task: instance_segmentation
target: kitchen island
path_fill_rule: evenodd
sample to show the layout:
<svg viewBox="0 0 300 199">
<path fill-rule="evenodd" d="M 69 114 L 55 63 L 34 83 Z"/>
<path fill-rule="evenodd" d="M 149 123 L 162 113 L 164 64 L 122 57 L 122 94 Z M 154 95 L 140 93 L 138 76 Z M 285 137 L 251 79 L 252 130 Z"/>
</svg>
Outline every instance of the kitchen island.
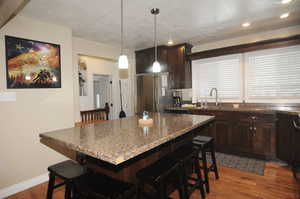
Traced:
<svg viewBox="0 0 300 199">
<path fill-rule="evenodd" d="M 174 150 L 179 146 L 188 142 L 203 129 L 208 128 L 213 128 L 214 120 L 214 116 L 191 115 L 185 114 L 151 113 L 150 116 L 154 121 L 152 125 L 148 126 L 143 126 L 139 124 L 139 119 L 142 117 L 137 115 L 121 119 L 111 120 L 95 124 L 91 124 L 81 127 L 77 127 L 40 134 L 41 142 L 61 153 L 65 151 L 72 151 L 76 154 L 73 158 L 82 163 L 87 163 L 89 166 L 97 168 L 108 175 L 127 181 L 135 181 L 135 172 L 140 169 L 148 165 Z"/>
</svg>

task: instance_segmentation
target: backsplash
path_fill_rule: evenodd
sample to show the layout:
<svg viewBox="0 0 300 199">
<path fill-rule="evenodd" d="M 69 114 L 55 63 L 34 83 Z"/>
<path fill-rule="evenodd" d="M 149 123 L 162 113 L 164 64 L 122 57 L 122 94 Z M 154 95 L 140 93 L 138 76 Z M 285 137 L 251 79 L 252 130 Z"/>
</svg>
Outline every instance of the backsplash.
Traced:
<svg viewBox="0 0 300 199">
<path fill-rule="evenodd" d="M 181 98 L 183 102 L 191 102 L 192 100 L 192 89 L 175 89 L 171 91 L 176 91 L 181 93 Z"/>
</svg>

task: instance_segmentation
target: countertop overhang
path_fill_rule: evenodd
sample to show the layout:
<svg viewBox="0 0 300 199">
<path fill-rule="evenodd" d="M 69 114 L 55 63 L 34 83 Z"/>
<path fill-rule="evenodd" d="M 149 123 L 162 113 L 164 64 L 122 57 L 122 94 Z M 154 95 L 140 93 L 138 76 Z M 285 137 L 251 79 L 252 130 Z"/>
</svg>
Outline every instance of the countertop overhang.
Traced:
<svg viewBox="0 0 300 199">
<path fill-rule="evenodd" d="M 115 165 L 118 165 L 128 160 L 153 149 L 186 133 L 192 130 L 202 126 L 214 120 L 214 116 L 195 115 L 183 114 L 151 113 L 150 116 L 154 121 L 153 125 L 149 127 L 140 125 L 138 121 L 141 117 L 137 115 L 130 117 L 102 122 L 101 123 L 91 124 L 85 126 L 59 130 L 40 134 L 41 140 L 46 140 L 67 148 L 90 156 Z"/>
</svg>

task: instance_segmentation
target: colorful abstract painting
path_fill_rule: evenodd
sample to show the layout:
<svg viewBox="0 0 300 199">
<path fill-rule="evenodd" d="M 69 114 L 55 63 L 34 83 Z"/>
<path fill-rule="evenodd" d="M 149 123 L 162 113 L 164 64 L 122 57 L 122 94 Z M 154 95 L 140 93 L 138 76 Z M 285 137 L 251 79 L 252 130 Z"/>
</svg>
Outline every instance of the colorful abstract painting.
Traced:
<svg viewBox="0 0 300 199">
<path fill-rule="evenodd" d="M 61 88 L 61 74 L 60 51 L 60 45 L 43 42 L 25 39 L 8 36 L 5 36 L 6 48 L 6 58 L 7 80 L 7 89 L 32 88 Z"/>
</svg>

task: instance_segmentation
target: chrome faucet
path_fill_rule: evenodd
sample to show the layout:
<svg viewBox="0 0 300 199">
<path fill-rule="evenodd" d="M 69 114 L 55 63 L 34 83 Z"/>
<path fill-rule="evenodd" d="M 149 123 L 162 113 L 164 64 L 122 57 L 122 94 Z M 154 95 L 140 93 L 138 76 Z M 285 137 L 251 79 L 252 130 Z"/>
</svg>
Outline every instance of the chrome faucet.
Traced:
<svg viewBox="0 0 300 199">
<path fill-rule="evenodd" d="M 218 106 L 218 92 L 217 88 L 212 88 L 210 91 L 210 96 L 214 95 L 213 94 L 214 89 L 215 91 L 216 94 L 215 95 L 215 105 Z"/>
</svg>

